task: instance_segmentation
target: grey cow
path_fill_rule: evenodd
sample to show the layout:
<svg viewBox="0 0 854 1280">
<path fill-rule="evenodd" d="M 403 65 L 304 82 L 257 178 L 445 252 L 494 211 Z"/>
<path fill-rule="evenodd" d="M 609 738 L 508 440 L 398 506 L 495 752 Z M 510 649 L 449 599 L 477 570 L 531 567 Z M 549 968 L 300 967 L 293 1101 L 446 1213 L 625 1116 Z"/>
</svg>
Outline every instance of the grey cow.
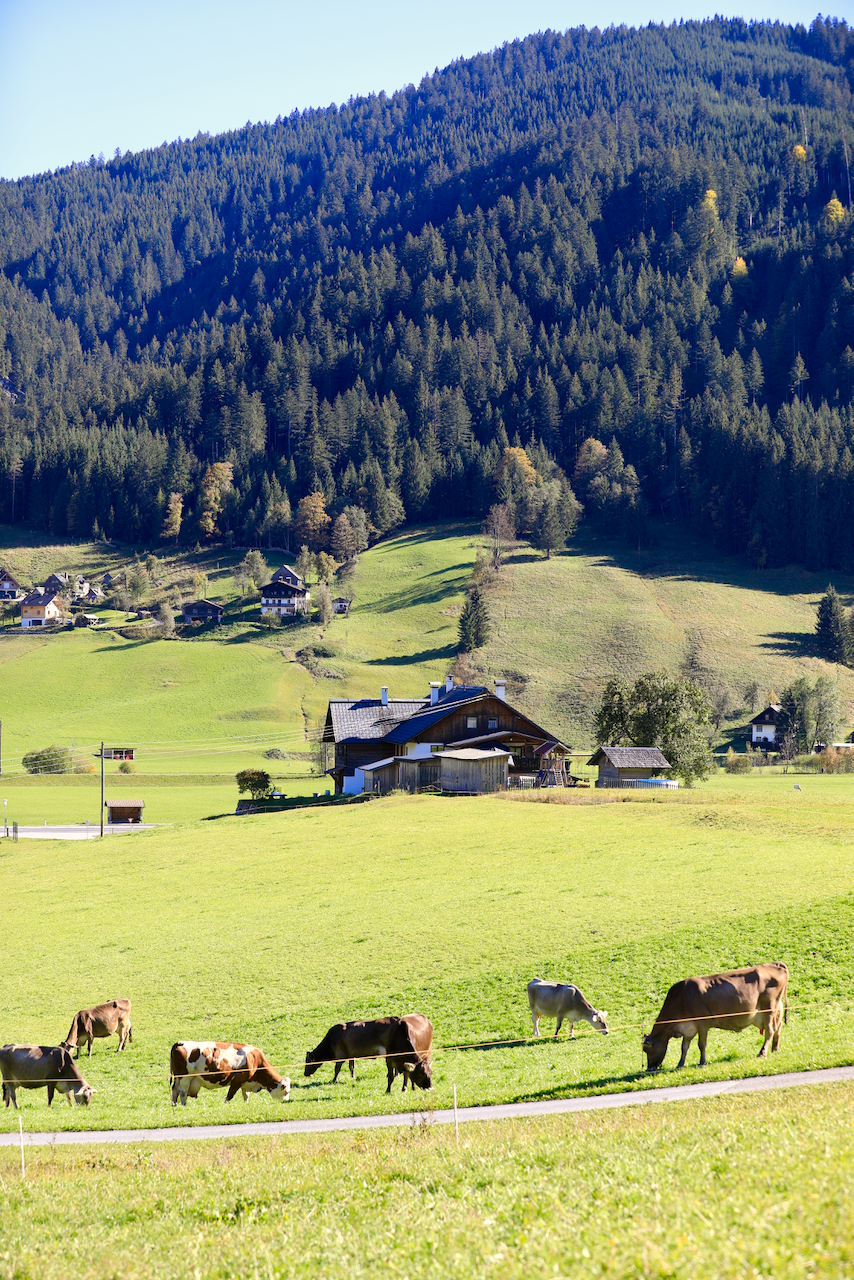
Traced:
<svg viewBox="0 0 854 1280">
<path fill-rule="evenodd" d="M 555 1040 L 564 1021 L 570 1022 L 570 1038 L 574 1037 L 574 1023 L 583 1020 L 589 1022 L 593 1029 L 607 1035 L 607 1011 L 597 1011 L 576 986 L 547 981 L 535 977 L 528 983 L 527 991 L 535 1036 L 540 1036 L 539 1025 L 540 1017 L 556 1018 Z"/>
</svg>

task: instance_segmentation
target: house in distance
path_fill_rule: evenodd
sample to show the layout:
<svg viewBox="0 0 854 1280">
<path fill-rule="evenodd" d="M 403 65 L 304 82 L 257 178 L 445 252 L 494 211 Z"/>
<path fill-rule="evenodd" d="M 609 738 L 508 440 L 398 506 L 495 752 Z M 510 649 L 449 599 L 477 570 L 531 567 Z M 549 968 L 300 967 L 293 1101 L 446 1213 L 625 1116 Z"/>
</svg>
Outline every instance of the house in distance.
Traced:
<svg viewBox="0 0 854 1280">
<path fill-rule="evenodd" d="M 292 577 L 297 579 L 297 584 L 280 578 L 275 579 L 261 588 L 261 615 L 272 613 L 284 617 L 292 617 L 300 613 L 308 613 L 310 609 L 310 593 L 297 575 L 291 573 Z"/>
<path fill-rule="evenodd" d="M 182 605 L 182 615 L 184 623 L 199 622 L 214 622 L 221 625 L 223 616 L 223 606 L 204 599 Z"/>
<path fill-rule="evenodd" d="M 10 572 L 0 568 L 0 601 L 16 601 L 25 594 L 19 583 Z"/>
<path fill-rule="evenodd" d="M 775 745 L 778 719 L 782 709 L 781 704 L 769 704 L 756 716 L 750 721 L 751 727 L 751 739 L 753 747 L 767 750 Z"/>
<path fill-rule="evenodd" d="M 21 626 L 26 629 L 46 627 L 61 622 L 63 601 L 58 592 L 40 586 L 34 588 L 21 602 Z"/>
<path fill-rule="evenodd" d="M 427 697 L 392 699 L 384 686 L 378 699 L 330 699 L 322 740 L 327 747 L 328 773 L 333 777 L 337 794 L 357 794 L 365 790 L 419 790 L 426 786 L 441 788 L 443 768 L 440 756 L 446 751 L 458 756 L 443 767 L 449 790 L 470 790 L 461 779 L 476 779 L 472 791 L 491 790 L 515 777 L 566 779 L 565 762 L 571 749 L 506 701 L 506 681 L 496 679 L 494 691 L 484 686 L 456 686 L 449 676 L 445 683 L 431 682 Z"/>
</svg>

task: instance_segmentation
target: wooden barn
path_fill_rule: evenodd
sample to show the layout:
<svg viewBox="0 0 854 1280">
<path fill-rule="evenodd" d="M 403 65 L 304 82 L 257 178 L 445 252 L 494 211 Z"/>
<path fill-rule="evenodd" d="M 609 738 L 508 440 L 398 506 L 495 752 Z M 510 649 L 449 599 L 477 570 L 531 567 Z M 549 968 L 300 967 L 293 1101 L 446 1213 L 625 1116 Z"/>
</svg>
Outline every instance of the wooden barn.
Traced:
<svg viewBox="0 0 854 1280">
<path fill-rule="evenodd" d="M 678 786 L 677 782 L 659 778 L 660 772 L 670 770 L 671 766 L 658 747 L 601 746 L 588 761 L 588 765 L 599 767 L 597 787 L 611 787 L 630 786 L 674 788 Z"/>
<path fill-rule="evenodd" d="M 456 750 L 447 750 L 438 755 L 440 767 L 440 786 L 443 794 L 464 794 L 468 795 L 489 793 L 504 789 L 508 786 L 509 767 L 512 757 L 510 753 L 499 748 L 488 750 L 473 748 L 463 748 Z"/>
</svg>

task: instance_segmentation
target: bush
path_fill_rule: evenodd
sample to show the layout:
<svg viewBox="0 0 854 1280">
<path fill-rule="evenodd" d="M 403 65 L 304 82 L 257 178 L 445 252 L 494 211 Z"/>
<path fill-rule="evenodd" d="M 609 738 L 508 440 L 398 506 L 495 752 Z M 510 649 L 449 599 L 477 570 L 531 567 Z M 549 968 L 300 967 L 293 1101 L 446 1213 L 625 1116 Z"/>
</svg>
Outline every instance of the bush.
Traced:
<svg viewBox="0 0 854 1280">
<path fill-rule="evenodd" d="M 135 763 L 125 760 L 118 765 L 118 772 L 125 775 L 132 774 L 135 770 Z"/>
<path fill-rule="evenodd" d="M 249 769 L 236 773 L 236 779 L 240 793 L 249 792 L 253 800 L 260 800 L 269 796 L 271 789 L 271 777 L 264 771 L 253 769 Z"/>
<path fill-rule="evenodd" d="M 724 765 L 726 772 L 730 774 L 746 774 L 751 772 L 753 766 L 750 757 L 746 754 L 737 754 L 731 746 L 727 752 Z"/>
<path fill-rule="evenodd" d="M 32 774 L 63 774 L 72 772 L 72 754 L 70 748 L 54 745 L 42 749 L 26 753 L 21 760 L 26 771 Z"/>
<path fill-rule="evenodd" d="M 263 753 L 266 759 L 278 760 L 282 761 L 288 759 L 286 752 L 279 748 L 275 747 L 267 750 Z"/>
</svg>

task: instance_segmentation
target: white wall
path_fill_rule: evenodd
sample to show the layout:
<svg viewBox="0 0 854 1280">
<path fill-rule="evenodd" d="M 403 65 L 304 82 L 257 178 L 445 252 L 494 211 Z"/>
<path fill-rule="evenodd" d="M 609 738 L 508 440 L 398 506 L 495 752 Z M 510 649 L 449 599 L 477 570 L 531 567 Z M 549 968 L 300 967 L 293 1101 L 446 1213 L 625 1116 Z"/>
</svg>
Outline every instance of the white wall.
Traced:
<svg viewBox="0 0 854 1280">
<path fill-rule="evenodd" d="M 345 775 L 343 779 L 343 795 L 354 795 L 363 793 L 364 789 L 364 771 L 360 769 L 356 769 L 352 777 Z"/>
</svg>

